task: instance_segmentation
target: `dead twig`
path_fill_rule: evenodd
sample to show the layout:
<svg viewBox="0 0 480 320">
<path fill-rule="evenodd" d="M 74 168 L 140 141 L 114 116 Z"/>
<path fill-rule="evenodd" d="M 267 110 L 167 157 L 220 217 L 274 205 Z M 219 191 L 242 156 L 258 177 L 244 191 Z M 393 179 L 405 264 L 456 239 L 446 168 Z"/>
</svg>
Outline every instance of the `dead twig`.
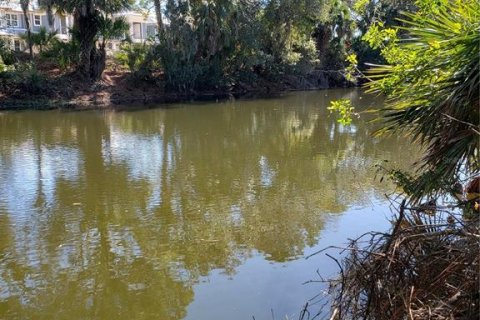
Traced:
<svg viewBox="0 0 480 320">
<path fill-rule="evenodd" d="M 399 214 L 390 233 L 368 233 L 359 238 L 350 241 L 346 248 L 329 247 L 349 253 L 340 260 L 327 253 L 340 269 L 338 278 L 329 280 L 329 293 L 331 297 L 331 310 L 329 318 L 333 320 L 350 319 L 378 319 L 382 320 L 413 319 L 475 319 L 480 313 L 480 295 L 478 290 L 480 282 L 480 249 L 479 245 L 480 227 L 478 220 L 465 220 L 456 211 L 437 212 L 435 216 L 420 214 L 416 208 L 406 208 L 403 200 L 399 208 Z"/>
</svg>

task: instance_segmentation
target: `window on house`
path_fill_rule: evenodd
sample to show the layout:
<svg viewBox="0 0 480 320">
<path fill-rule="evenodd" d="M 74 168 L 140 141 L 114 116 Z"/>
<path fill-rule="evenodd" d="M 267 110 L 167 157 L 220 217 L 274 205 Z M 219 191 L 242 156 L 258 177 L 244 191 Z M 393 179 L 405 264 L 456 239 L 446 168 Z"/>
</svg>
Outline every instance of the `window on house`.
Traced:
<svg viewBox="0 0 480 320">
<path fill-rule="evenodd" d="M 133 38 L 137 39 L 141 39 L 142 38 L 141 33 L 141 24 L 139 23 L 133 23 Z"/>
<path fill-rule="evenodd" d="M 34 15 L 34 26 L 41 26 L 41 16 L 39 15 Z"/>
<path fill-rule="evenodd" d="M 5 19 L 8 27 L 18 27 L 18 16 L 15 14 L 5 14 Z"/>
<path fill-rule="evenodd" d="M 113 48 L 113 44 L 112 43 L 108 43 L 107 46 L 108 49 L 112 50 Z"/>
<path fill-rule="evenodd" d="M 17 51 L 21 51 L 21 47 L 20 40 L 15 40 L 13 41 L 14 43 L 14 50 Z"/>
<path fill-rule="evenodd" d="M 156 34 L 156 27 L 153 25 L 147 25 L 146 34 L 147 32 L 147 37 L 154 37 Z"/>
</svg>

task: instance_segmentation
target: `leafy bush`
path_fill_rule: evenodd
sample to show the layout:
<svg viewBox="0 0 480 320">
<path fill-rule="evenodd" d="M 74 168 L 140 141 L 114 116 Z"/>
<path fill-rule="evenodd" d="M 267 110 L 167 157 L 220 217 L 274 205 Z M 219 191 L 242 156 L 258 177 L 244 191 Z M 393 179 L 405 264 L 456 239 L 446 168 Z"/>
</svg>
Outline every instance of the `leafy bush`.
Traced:
<svg viewBox="0 0 480 320">
<path fill-rule="evenodd" d="M 32 61 L 27 63 L 20 63 L 7 69 L 0 73 L 0 87 L 1 91 L 12 94 L 16 91 L 24 93 L 35 94 L 45 93 L 46 83 L 46 78 L 37 70 L 36 66 Z"/>
<path fill-rule="evenodd" d="M 43 57 L 52 59 L 52 60 L 57 62 L 60 69 L 65 70 L 78 64 L 79 60 L 80 47 L 77 41 L 73 40 L 73 39 L 68 42 L 64 42 L 56 38 L 52 38 L 48 49 L 42 53 Z"/>
<path fill-rule="evenodd" d="M 353 115 L 355 115 L 355 109 L 352 105 L 350 100 L 346 99 L 341 99 L 337 100 L 331 101 L 330 105 L 327 109 L 331 112 L 329 113 L 335 112 L 339 114 L 339 119 L 338 117 L 337 122 L 345 126 L 351 124 Z"/>
<path fill-rule="evenodd" d="M 192 3 L 188 6 L 183 6 L 172 1 L 167 1 L 166 16 L 170 22 L 164 33 L 160 48 L 161 57 L 164 67 L 167 88 L 175 91 L 190 92 L 197 90 L 227 90 L 239 83 L 255 81 L 261 78 L 277 83 L 286 73 L 305 74 L 311 71 L 318 63 L 318 56 L 315 42 L 310 35 L 315 25 L 314 20 L 324 11 L 323 5 L 317 6 L 308 1 L 293 2 L 283 0 L 269 3 L 266 8 L 257 2 L 231 1 L 222 0 L 216 1 L 209 0 Z"/>
<path fill-rule="evenodd" d="M 30 39 L 31 41 L 33 46 L 38 48 L 41 55 L 43 53 L 44 49 L 47 49 L 54 39 L 57 40 L 55 37 L 56 36 L 56 32 L 48 32 L 46 28 L 44 27 L 40 27 L 39 31 L 31 34 Z M 23 40 L 28 41 L 28 38 L 27 34 L 25 34 L 21 36 Z"/>
<path fill-rule="evenodd" d="M 45 77 L 39 73 L 34 63 L 30 63 L 26 64 L 22 64 L 22 68 L 16 72 L 19 72 L 21 77 L 21 82 L 24 88 L 29 92 L 35 94 L 41 93 L 45 86 Z"/>
<path fill-rule="evenodd" d="M 184 92 L 190 92 L 194 90 L 196 86 L 198 78 L 204 70 L 199 61 L 196 61 L 195 56 L 198 50 L 198 41 L 190 25 L 183 21 L 173 20 L 170 29 L 166 33 L 159 47 L 159 51 L 164 69 L 167 88 L 175 91 Z"/>
<path fill-rule="evenodd" d="M 147 79 L 150 76 L 153 70 L 158 68 L 159 64 L 156 52 L 155 53 L 156 47 L 150 43 L 136 44 L 128 42 L 123 42 L 119 51 L 115 53 L 114 58 L 118 64 L 122 65 L 128 68 L 134 77 Z"/>
<path fill-rule="evenodd" d="M 315 42 L 309 37 L 302 37 L 294 46 L 294 53 L 298 54 L 299 58 L 294 65 L 294 72 L 302 74 L 307 74 L 310 72 L 319 64 L 318 55 Z"/>
<path fill-rule="evenodd" d="M 10 48 L 8 44 L 8 40 L 0 37 L 0 64 L 0 68 L 7 69 L 8 69 L 7 66 L 12 66 L 15 62 L 16 64 L 17 60 L 14 55 L 13 51 Z"/>
</svg>

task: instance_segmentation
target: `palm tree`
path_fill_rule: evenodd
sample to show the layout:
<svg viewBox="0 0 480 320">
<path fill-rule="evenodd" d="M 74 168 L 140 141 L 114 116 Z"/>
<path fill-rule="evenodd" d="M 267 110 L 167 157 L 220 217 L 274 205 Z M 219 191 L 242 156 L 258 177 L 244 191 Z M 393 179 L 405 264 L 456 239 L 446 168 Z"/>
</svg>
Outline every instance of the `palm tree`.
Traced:
<svg viewBox="0 0 480 320">
<path fill-rule="evenodd" d="M 129 25 L 123 17 L 117 18 L 114 20 L 104 15 L 100 15 L 98 18 L 98 26 L 99 30 L 98 34 L 101 38 L 97 42 L 99 43 L 99 47 L 96 51 L 96 57 L 95 64 L 91 66 L 91 72 L 95 78 L 99 79 L 102 73 L 105 68 L 106 58 L 106 45 L 110 40 L 124 36 L 129 29 Z"/>
<path fill-rule="evenodd" d="M 99 45 L 101 49 L 105 49 L 106 46 L 109 41 L 118 38 L 124 37 L 126 33 L 129 30 L 130 26 L 124 17 L 121 17 L 113 19 L 103 15 L 99 17 L 99 34 L 101 37 L 100 45 Z"/>
<path fill-rule="evenodd" d="M 414 179 L 413 202 L 425 195 L 439 194 L 446 185 L 454 185 L 455 181 L 478 175 L 479 171 L 480 105 L 479 93 L 480 83 L 480 3 L 475 0 L 469 0 L 462 2 L 449 2 L 432 15 L 422 13 L 406 14 L 407 19 L 401 21 L 406 25 L 400 28 L 408 34 L 408 38 L 392 49 L 387 59 L 389 66 L 376 66 L 371 71 L 372 82 L 368 83 L 369 91 L 387 94 L 387 106 L 383 111 L 386 121 L 386 126 L 383 131 L 405 131 L 425 147 L 425 154 L 418 166 L 420 174 Z"/>
<path fill-rule="evenodd" d="M 31 35 L 31 41 L 33 46 L 38 46 L 40 54 L 41 53 L 43 52 L 43 48 L 50 44 L 53 39 L 55 38 L 56 34 L 56 32 L 48 32 L 46 28 L 42 26 L 38 32 Z"/>
<path fill-rule="evenodd" d="M 101 56 L 101 52 L 97 52 L 96 43 L 100 30 L 102 21 L 102 16 L 110 16 L 115 13 L 128 8 L 133 4 L 134 0 L 81 0 L 71 1 L 55 0 L 55 4 L 61 10 L 73 14 L 74 20 L 74 28 L 73 36 L 78 43 L 80 48 L 79 61 L 77 68 L 77 73 L 89 80 L 98 80 L 102 76 L 104 65 L 104 57 Z"/>
</svg>

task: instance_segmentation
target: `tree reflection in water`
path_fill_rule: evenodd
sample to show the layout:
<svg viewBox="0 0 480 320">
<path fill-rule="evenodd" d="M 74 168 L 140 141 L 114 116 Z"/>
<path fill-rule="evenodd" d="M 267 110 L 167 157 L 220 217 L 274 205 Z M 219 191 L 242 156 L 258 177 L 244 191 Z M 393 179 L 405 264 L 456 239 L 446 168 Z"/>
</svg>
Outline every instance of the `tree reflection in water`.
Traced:
<svg viewBox="0 0 480 320">
<path fill-rule="evenodd" d="M 359 100 L 356 91 L 340 90 L 291 94 L 282 98 L 180 106 L 169 109 L 140 110 L 131 112 L 27 112 L 0 114 L 0 308 L 0 318 L 71 319 L 180 319 L 186 316 L 186 308 L 194 299 L 194 283 L 217 268 L 230 274 L 256 251 L 269 260 L 281 262 L 299 258 L 307 246 L 315 246 L 324 224 L 325 214 L 345 213 L 350 207 L 367 205 L 387 187 L 374 180 L 372 166 L 377 160 L 390 159 L 407 165 L 412 156 L 396 152 L 407 143 L 399 138 L 379 139 L 371 137 L 371 128 L 364 119 L 356 121 L 352 128 L 343 128 L 328 115 L 326 108 L 330 100 L 350 94 L 361 108 L 373 100 Z"/>
</svg>

